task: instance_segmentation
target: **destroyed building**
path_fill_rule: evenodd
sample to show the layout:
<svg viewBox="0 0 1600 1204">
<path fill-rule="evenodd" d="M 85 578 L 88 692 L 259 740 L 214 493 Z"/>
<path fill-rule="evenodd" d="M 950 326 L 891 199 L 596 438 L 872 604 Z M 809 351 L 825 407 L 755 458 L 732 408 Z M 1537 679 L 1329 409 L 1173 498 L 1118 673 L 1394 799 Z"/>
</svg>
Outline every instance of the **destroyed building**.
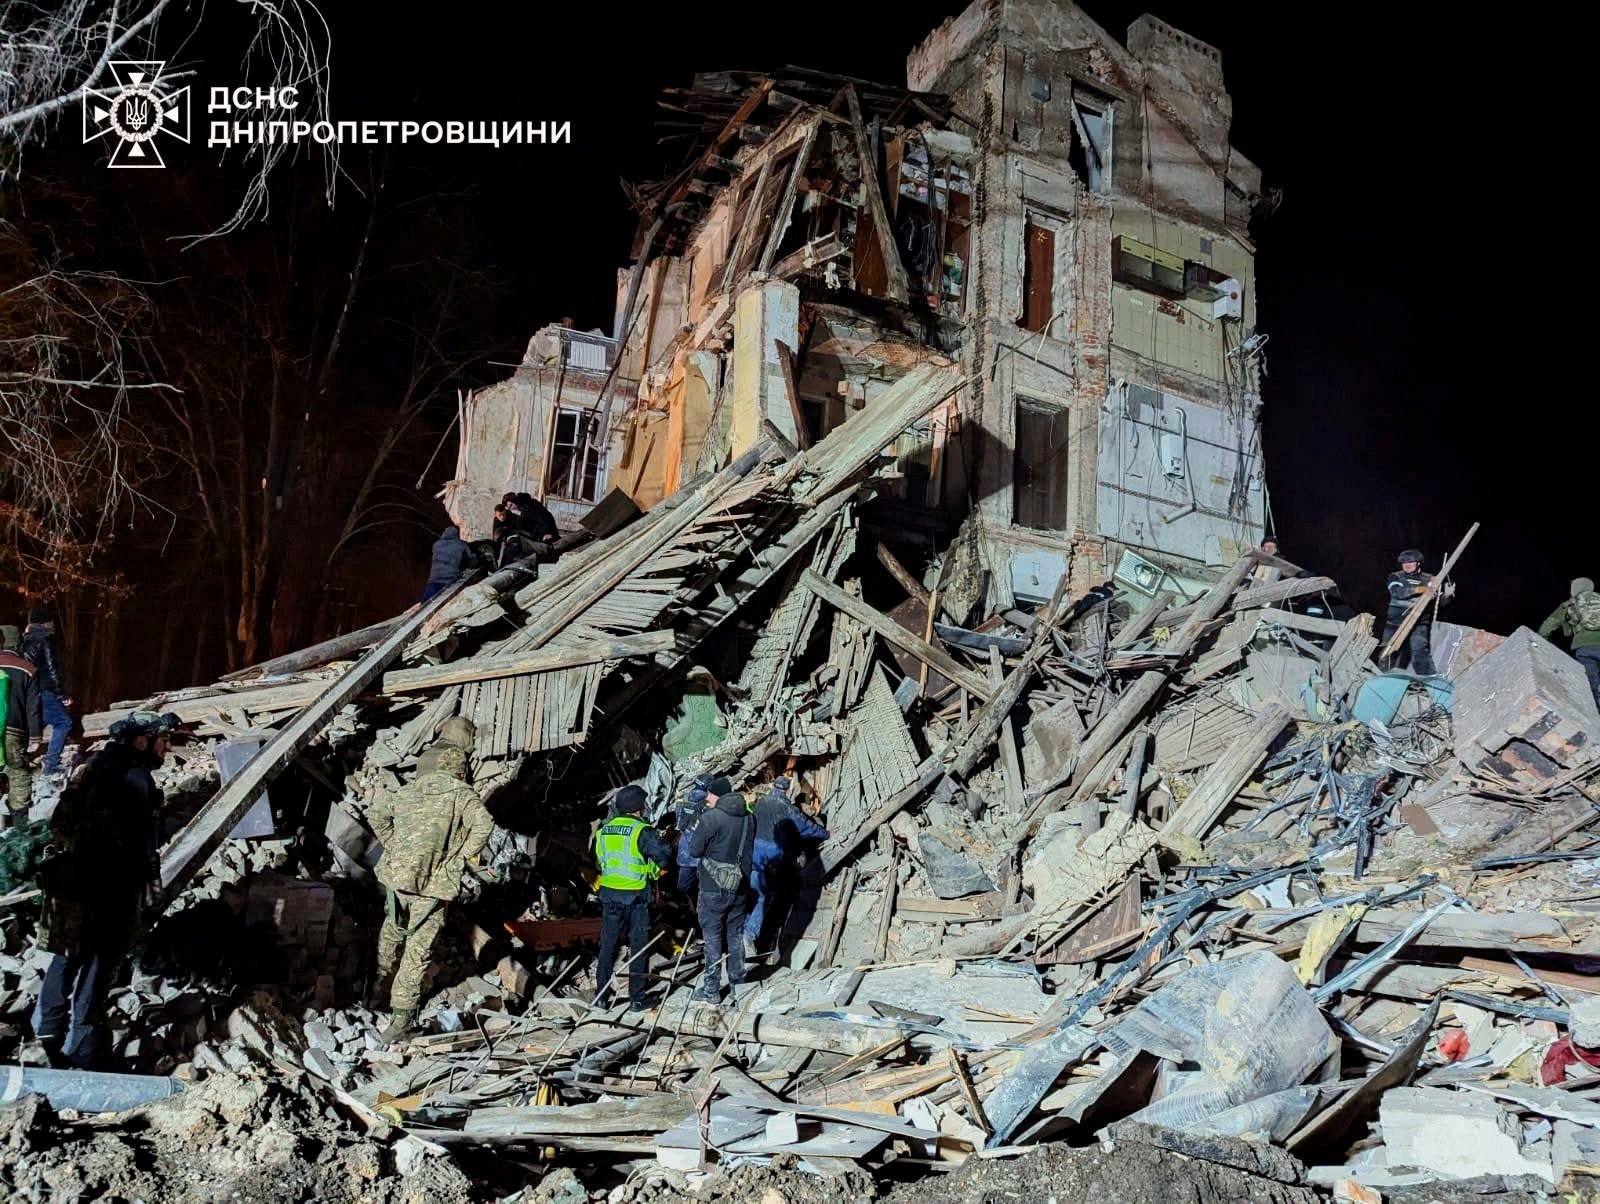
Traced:
<svg viewBox="0 0 1600 1204">
<path fill-rule="evenodd" d="M 1432 624 L 1437 676 L 1391 671 L 1372 618 L 1306 613 L 1336 583 L 1264 551 L 1253 274 L 1246 225 L 1259 174 L 1230 147 L 1218 52 L 1146 16 L 1118 43 L 1069 4 L 978 2 L 912 52 L 906 88 L 801 70 L 704 76 L 670 101 L 707 131 L 680 173 L 638 192 L 643 216 L 611 336 L 547 327 L 513 377 L 466 400 L 452 513 L 476 536 L 504 491 L 541 493 L 566 529 L 559 552 L 476 573 L 383 624 L 143 704 L 177 713 L 201 739 L 168 767 L 163 916 L 113 1011 L 119 1050 L 144 1073 L 92 1082 L 19 1061 L 6 1080 L 24 1105 L 0 1111 L 0 1142 L 29 1198 L 213 1198 L 268 1175 L 322 1199 L 558 1201 L 1106 1199 L 1540 1198 L 1599 1172 L 1600 716 L 1577 662 L 1539 635 Z M 783 774 L 816 803 L 829 835 L 803 850 L 778 947 L 724 1000 L 693 997 L 707 957 L 685 898 L 657 888 L 645 1011 L 597 1005 L 595 831 L 617 786 L 638 784 L 663 832 L 697 773 L 725 774 L 753 799 Z M 441 726 L 458 714 L 475 721 L 472 775 L 498 821 L 479 898 L 456 900 L 416 1030 L 385 1046 L 366 1001 L 376 902 L 373 803 L 413 782 Z M 20 1024 L 43 969 L 25 912 L 3 912 L 0 1018 Z M 221 971 L 263 940 L 284 960 L 275 975 Z M 1448 565 L 1409 609 L 1407 631 L 1443 590 Z M 125 707 L 83 719 L 101 737 Z"/>
<path fill-rule="evenodd" d="M 633 267 L 620 275 L 612 341 L 549 326 L 535 337 L 514 376 L 463 401 L 461 475 L 449 488 L 455 518 L 471 531 L 485 529 L 488 505 L 508 489 L 532 491 L 568 522 L 616 486 L 646 510 L 703 468 L 720 466 L 751 447 L 763 420 L 803 448 L 863 409 L 932 352 L 954 358 L 966 383 L 895 444 L 902 480 L 876 514 L 881 527 L 932 546 L 965 520 L 990 578 L 992 606 L 1043 602 L 1070 562 L 1080 586 L 1113 577 L 1143 600 L 1171 586 L 1189 594 L 1263 535 L 1265 490 L 1259 429 L 1261 354 L 1249 220 L 1261 194 L 1260 171 L 1228 141 L 1231 111 L 1218 51 L 1146 15 L 1131 25 L 1124 45 L 1069 3 L 980 1 L 930 34 L 908 59 L 908 91 L 851 86 L 818 74 L 702 76 L 667 105 L 703 117 L 715 132 L 680 174 L 645 195 Z"/>
</svg>

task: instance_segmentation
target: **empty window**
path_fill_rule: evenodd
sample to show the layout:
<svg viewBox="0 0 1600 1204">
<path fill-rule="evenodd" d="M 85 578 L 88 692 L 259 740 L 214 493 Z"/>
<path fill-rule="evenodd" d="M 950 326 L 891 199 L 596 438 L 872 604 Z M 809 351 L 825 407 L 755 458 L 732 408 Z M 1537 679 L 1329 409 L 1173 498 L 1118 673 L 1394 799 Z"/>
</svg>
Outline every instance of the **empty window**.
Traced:
<svg viewBox="0 0 1600 1204">
<path fill-rule="evenodd" d="M 1092 192 L 1104 192 L 1108 190 L 1111 173 L 1112 106 L 1108 100 L 1075 88 L 1071 108 L 1073 135 L 1069 153 L 1069 164 L 1080 179 Z"/>
<path fill-rule="evenodd" d="M 1045 331 L 1053 312 L 1053 273 L 1055 261 L 1055 229 L 1030 216 L 1026 222 L 1023 273 L 1023 306 L 1020 326 L 1031 331 Z"/>
<path fill-rule="evenodd" d="M 605 448 L 599 448 L 584 454 L 584 444 L 594 421 L 591 411 L 561 406 L 556 417 L 545 479 L 545 495 L 571 500 L 596 501 L 598 487 L 604 481 Z"/>
<path fill-rule="evenodd" d="M 1068 527 L 1069 426 L 1070 410 L 1043 403 L 1019 400 L 1016 409 L 1013 485 L 1014 523 L 1019 526 L 1048 531 L 1066 531 Z"/>
</svg>

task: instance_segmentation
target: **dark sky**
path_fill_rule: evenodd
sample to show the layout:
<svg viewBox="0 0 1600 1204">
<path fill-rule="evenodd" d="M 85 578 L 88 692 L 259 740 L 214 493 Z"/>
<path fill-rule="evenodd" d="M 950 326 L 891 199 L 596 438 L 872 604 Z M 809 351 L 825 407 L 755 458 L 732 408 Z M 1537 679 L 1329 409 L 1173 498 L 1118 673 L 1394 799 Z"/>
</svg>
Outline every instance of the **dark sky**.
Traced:
<svg viewBox="0 0 1600 1204">
<path fill-rule="evenodd" d="M 1382 606 L 1382 580 L 1399 545 L 1420 545 L 1434 568 L 1475 519 L 1484 525 L 1458 571 L 1459 596 L 1448 617 L 1501 630 L 1543 619 L 1575 573 L 1598 575 L 1589 521 L 1564 504 L 1570 480 L 1588 475 L 1594 440 L 1570 410 L 1593 411 L 1582 382 L 1540 380 L 1541 370 L 1566 342 L 1562 307 L 1527 305 L 1528 264 L 1547 260 L 1538 240 L 1569 230 L 1556 134 L 1524 90 L 1497 91 L 1485 73 L 1492 64 L 1527 72 L 1539 61 L 1534 29 L 1525 34 L 1391 4 L 1313 10 L 1281 4 L 1155 6 L 1156 16 L 1219 47 L 1235 112 L 1234 141 L 1284 194 L 1282 208 L 1256 226 L 1260 327 L 1268 334 L 1265 427 L 1272 509 L 1285 556 L 1340 580 L 1347 598 L 1365 610 Z M 610 327 L 617 268 L 624 265 L 634 221 L 617 180 L 653 178 L 682 155 L 656 146 L 660 90 L 690 84 L 695 71 L 801 65 L 903 83 L 905 52 L 961 4 L 826 0 L 772 7 L 709 0 L 693 6 L 464 5 L 426 24 L 372 19 L 370 6 L 350 4 L 332 14 L 335 117 L 572 121 L 571 146 L 418 151 L 405 161 L 477 191 L 475 233 L 504 274 L 504 292 L 491 323 L 509 361 L 539 324 L 570 314 L 581 327 Z M 1117 37 L 1145 6 L 1087 1 L 1082 7 Z M 206 83 L 227 81 L 228 63 L 201 63 Z"/>
</svg>

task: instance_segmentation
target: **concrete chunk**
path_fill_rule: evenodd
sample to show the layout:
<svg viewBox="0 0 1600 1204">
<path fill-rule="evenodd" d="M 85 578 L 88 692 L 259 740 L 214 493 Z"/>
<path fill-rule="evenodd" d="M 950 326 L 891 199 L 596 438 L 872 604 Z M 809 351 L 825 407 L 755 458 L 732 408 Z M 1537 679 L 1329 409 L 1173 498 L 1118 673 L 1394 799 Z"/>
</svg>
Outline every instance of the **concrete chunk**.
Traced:
<svg viewBox="0 0 1600 1204">
<path fill-rule="evenodd" d="M 1516 1175 L 1533 1174 L 1554 1182 L 1549 1156 L 1541 1160 L 1525 1156 L 1520 1144 L 1520 1127 L 1514 1117 L 1496 1102 L 1484 1096 L 1435 1088 L 1404 1088 L 1389 1089 L 1380 1102 L 1380 1121 L 1390 1167 L 1415 1167 L 1451 1180 L 1491 1174 Z"/>
</svg>

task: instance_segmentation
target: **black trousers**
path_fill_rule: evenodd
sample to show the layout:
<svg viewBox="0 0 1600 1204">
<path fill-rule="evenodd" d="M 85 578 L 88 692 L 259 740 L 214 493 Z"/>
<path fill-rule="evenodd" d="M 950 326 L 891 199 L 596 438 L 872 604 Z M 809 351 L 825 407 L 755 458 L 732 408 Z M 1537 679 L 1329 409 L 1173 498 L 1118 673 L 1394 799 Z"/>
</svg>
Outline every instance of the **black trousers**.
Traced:
<svg viewBox="0 0 1600 1204">
<path fill-rule="evenodd" d="M 1413 627 L 1406 640 L 1396 651 L 1391 660 L 1391 668 L 1407 667 L 1412 674 L 1420 676 L 1431 676 L 1436 673 L 1431 654 L 1431 624 L 1422 620 Z M 1379 648 L 1386 646 L 1403 621 L 1404 615 L 1396 616 L 1389 614 Z"/>
<path fill-rule="evenodd" d="M 596 974 L 599 1000 L 608 1001 L 611 997 L 610 987 L 620 945 L 626 943 L 630 954 L 628 968 L 630 1004 L 641 1004 L 645 998 L 648 957 L 644 950 L 649 938 L 648 887 L 637 891 L 623 891 L 601 888 L 602 920 L 600 951 Z"/>
<path fill-rule="evenodd" d="M 34 1035 L 44 1044 L 57 1049 L 73 1066 L 91 1070 L 103 1064 L 110 1055 L 110 1035 L 105 1024 L 105 1005 L 123 957 L 121 950 L 88 950 L 67 955 L 55 954 L 45 973 L 33 1018 Z"/>
<path fill-rule="evenodd" d="M 698 898 L 698 918 L 702 929 L 705 964 L 704 989 L 711 993 L 720 991 L 721 960 L 726 956 L 729 985 L 738 985 L 744 981 L 744 931 L 746 920 L 746 907 L 744 891 L 724 892 L 707 879 L 702 882 Z"/>
</svg>

